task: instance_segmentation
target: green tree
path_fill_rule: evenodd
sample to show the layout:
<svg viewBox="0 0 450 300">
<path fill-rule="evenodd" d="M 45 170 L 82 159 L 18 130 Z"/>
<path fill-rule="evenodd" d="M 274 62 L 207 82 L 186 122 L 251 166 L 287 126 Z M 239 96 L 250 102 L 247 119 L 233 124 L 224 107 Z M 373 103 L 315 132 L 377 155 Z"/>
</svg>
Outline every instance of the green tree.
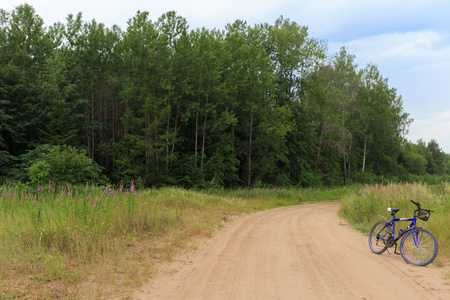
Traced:
<svg viewBox="0 0 450 300">
<path fill-rule="evenodd" d="M 274 95 L 276 83 L 270 58 L 267 53 L 263 43 L 268 38 L 258 25 L 251 29 L 245 22 L 237 21 L 227 27 L 227 34 L 225 40 L 226 50 L 229 54 L 229 67 L 227 71 L 228 78 L 227 87 L 232 106 L 232 112 L 236 114 L 238 125 L 234 134 L 239 137 L 239 143 L 235 144 L 238 152 L 238 156 L 241 161 L 241 173 L 243 178 L 248 186 L 252 185 L 254 175 L 258 173 L 258 180 L 267 181 L 273 181 L 279 171 L 277 163 L 287 157 L 283 147 L 285 137 L 291 128 L 290 111 L 286 106 L 277 105 Z"/>
<path fill-rule="evenodd" d="M 375 65 L 369 65 L 363 72 L 362 82 L 363 84 L 358 101 L 358 105 L 361 111 L 359 122 L 361 123 L 359 134 L 360 147 L 363 149 L 361 163 L 361 169 L 363 173 L 368 169 L 378 175 L 388 175 L 397 176 L 399 169 L 398 159 L 400 154 L 402 142 L 407 129 L 411 121 L 408 114 L 404 112 L 401 97 L 397 95 L 396 90 L 388 86 L 388 80 L 382 77 L 378 69 Z"/>
<path fill-rule="evenodd" d="M 264 24 L 261 29 L 267 32 L 267 39 L 265 43 L 267 54 L 271 59 L 276 79 L 276 88 L 274 92 L 274 96 L 279 106 L 287 105 L 291 113 L 292 130 L 288 134 L 285 145 L 286 158 L 279 162 L 279 167 L 294 184 L 306 185 L 314 182 L 313 170 L 314 166 L 313 153 L 317 153 L 316 144 L 314 138 L 313 128 L 306 112 L 304 104 L 301 99 L 302 93 L 302 82 L 321 62 L 325 57 L 325 53 L 321 44 L 314 39 L 308 37 L 307 27 L 301 26 L 294 22 L 280 17 L 276 21 L 274 26 Z"/>
<path fill-rule="evenodd" d="M 440 147 L 438 143 L 435 139 L 432 139 L 427 145 L 428 150 L 431 152 L 431 157 L 433 162 L 432 167 L 430 165 L 429 173 L 432 174 L 436 174 L 443 175 L 445 171 L 445 154 Z"/>
</svg>

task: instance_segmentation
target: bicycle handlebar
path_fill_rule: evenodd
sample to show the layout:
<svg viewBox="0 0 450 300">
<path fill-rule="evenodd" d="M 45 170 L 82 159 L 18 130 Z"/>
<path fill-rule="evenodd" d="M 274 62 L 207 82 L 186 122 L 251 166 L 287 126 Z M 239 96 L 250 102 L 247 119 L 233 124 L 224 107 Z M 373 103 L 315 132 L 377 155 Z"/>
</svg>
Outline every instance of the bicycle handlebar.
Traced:
<svg viewBox="0 0 450 300">
<path fill-rule="evenodd" d="M 412 200 L 409 200 L 414 204 L 420 209 L 421 207 L 420 203 L 416 202 Z"/>
</svg>

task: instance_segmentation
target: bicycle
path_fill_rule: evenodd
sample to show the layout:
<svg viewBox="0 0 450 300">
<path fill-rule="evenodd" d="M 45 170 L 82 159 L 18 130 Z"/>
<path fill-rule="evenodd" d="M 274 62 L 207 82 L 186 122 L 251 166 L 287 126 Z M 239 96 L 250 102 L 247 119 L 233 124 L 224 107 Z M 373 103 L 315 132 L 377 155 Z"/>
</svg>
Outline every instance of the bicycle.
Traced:
<svg viewBox="0 0 450 300">
<path fill-rule="evenodd" d="M 425 266 L 429 264 L 436 258 L 438 251 L 438 243 L 436 238 L 431 232 L 416 225 L 417 218 L 422 220 L 427 221 L 433 211 L 426 209 L 422 209 L 420 203 L 410 200 L 417 208 L 414 212 L 414 217 L 410 218 L 398 218 L 394 215 L 399 211 L 399 208 L 388 208 L 393 220 L 389 221 L 384 216 L 379 216 L 385 220 L 376 222 L 370 231 L 369 240 L 369 245 L 372 251 L 376 254 L 380 254 L 384 252 L 395 245 L 394 254 L 401 254 L 404 260 L 409 263 L 419 266 Z M 407 228 L 399 230 L 396 236 L 396 222 L 411 221 Z M 400 253 L 397 253 L 397 244 L 400 239 Z"/>
</svg>

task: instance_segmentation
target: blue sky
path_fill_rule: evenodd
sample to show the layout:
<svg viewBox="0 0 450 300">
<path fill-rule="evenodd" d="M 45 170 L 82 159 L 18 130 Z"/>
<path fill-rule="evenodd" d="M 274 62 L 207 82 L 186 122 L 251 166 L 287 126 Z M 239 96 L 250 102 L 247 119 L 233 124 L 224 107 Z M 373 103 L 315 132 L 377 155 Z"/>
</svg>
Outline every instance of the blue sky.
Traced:
<svg viewBox="0 0 450 300">
<path fill-rule="evenodd" d="M 420 138 L 427 142 L 434 138 L 446 153 L 450 152 L 450 1 L 444 0 L 376 0 L 261 0 L 257 1 L 243 0 L 220 1 L 202 0 L 126 0 L 80 0 L 76 1 L 54 0 L 29 0 L 25 1 L 34 7 L 47 26 L 57 22 L 65 22 L 66 16 L 70 13 L 76 14 L 81 11 L 88 22 L 94 18 L 108 26 L 115 24 L 126 30 L 128 20 L 135 15 L 138 10 L 148 11 L 153 21 L 168 10 L 175 10 L 180 15 L 186 18 L 191 29 L 202 27 L 222 29 L 228 24 L 238 19 L 245 20 L 251 25 L 258 23 L 273 23 L 281 15 L 309 28 L 309 35 L 314 38 L 327 41 L 331 52 L 337 52 L 341 46 L 347 47 L 349 52 L 355 55 L 359 67 L 363 68 L 369 63 L 376 64 L 384 77 L 388 77 L 390 87 L 396 88 L 398 94 L 402 96 L 404 109 L 414 121 L 406 138 L 415 143 Z M 25 2 L 16 0 L 2 0 L 0 8 L 10 11 L 16 6 Z"/>
</svg>

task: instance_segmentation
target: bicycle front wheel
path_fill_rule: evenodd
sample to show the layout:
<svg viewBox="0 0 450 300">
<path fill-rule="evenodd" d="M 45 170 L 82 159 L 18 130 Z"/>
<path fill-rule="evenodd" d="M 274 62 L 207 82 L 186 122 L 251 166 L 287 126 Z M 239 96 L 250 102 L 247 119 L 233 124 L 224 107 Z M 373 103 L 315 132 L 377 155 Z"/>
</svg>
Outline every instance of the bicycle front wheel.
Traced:
<svg viewBox="0 0 450 300">
<path fill-rule="evenodd" d="M 385 227 L 386 223 L 385 221 L 380 221 L 376 223 L 375 223 L 370 232 L 369 239 L 369 245 L 371 250 L 376 254 L 380 254 L 384 252 L 385 252 L 388 247 L 387 244 L 387 240 L 391 235 L 390 229 L 388 228 L 389 226 Z"/>
<path fill-rule="evenodd" d="M 407 262 L 419 266 L 425 266 L 429 264 L 436 258 L 438 251 L 438 245 L 437 240 L 433 234 L 427 230 L 420 228 L 416 228 L 415 231 L 412 230 L 404 235 L 403 239 L 402 239 L 400 248 L 402 257 Z"/>
</svg>

